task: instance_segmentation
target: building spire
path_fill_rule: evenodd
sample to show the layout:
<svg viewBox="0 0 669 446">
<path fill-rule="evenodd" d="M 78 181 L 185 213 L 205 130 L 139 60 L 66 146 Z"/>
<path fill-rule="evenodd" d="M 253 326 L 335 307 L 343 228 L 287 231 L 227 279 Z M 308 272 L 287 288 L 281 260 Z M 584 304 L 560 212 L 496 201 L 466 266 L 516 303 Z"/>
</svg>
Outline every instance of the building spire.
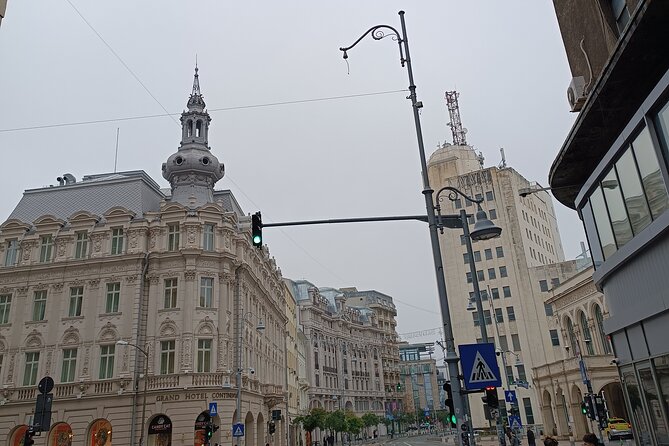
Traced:
<svg viewBox="0 0 669 446">
<path fill-rule="evenodd" d="M 197 58 L 196 61 L 194 77 L 192 92 L 189 98 L 187 105 L 190 110 L 196 109 L 202 111 L 206 105 L 200 90 L 199 77 L 198 71 L 199 71 L 197 64 Z"/>
</svg>

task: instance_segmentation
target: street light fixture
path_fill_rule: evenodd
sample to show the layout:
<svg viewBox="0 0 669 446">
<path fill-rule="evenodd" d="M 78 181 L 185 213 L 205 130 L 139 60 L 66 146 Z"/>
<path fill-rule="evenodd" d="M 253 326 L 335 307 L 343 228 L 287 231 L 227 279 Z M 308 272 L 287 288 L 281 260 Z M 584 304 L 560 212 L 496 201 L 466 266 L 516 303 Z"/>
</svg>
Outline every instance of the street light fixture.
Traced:
<svg viewBox="0 0 669 446">
<path fill-rule="evenodd" d="M 409 98 L 411 102 L 416 132 L 422 175 L 424 196 L 436 277 L 446 349 L 446 360 L 449 370 L 449 376 L 456 377 L 460 374 L 458 365 L 459 359 L 456 351 L 450 315 L 441 251 L 439 243 L 433 199 L 433 190 L 430 186 L 419 111 L 423 107 L 423 103 L 417 100 L 416 89 L 414 81 L 405 22 L 404 11 L 399 11 L 402 33 L 388 25 L 375 25 L 363 33 L 351 46 L 339 48 L 343 53 L 344 60 L 348 58 L 348 51 L 355 47 L 363 38 L 369 35 L 375 40 L 380 40 L 388 36 L 398 42 L 401 67 L 406 66 L 409 83 Z M 464 414 L 464 409 L 459 380 L 455 378 L 453 384 L 454 408 L 457 414 Z M 458 434 L 458 442 L 461 442 L 461 438 Z"/>
<path fill-rule="evenodd" d="M 145 422 L 146 402 L 147 386 L 148 380 L 149 346 L 148 344 L 145 346 L 146 350 L 132 343 L 122 340 L 117 340 L 116 344 L 119 345 L 130 346 L 134 348 L 140 352 L 145 356 L 144 379 L 144 385 L 142 395 L 142 406 L 141 429 L 142 429 L 139 442 L 140 446 L 144 446 Z M 138 385 L 135 386 L 136 392 L 138 389 Z"/>
</svg>

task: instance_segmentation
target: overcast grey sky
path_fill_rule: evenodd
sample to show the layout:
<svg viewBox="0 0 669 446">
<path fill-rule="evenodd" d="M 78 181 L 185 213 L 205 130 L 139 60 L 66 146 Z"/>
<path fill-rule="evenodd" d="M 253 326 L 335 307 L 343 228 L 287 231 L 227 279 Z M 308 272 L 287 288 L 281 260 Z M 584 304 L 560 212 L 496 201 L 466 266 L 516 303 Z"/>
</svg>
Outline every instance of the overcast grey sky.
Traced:
<svg viewBox="0 0 669 446">
<path fill-rule="evenodd" d="M 163 188 L 169 185 L 161 176 L 161 163 L 179 147 L 178 116 L 18 131 L 5 130 L 25 127 L 160 114 L 182 112 L 190 92 L 196 53 L 199 61 L 201 87 L 212 117 L 209 145 L 227 169 L 217 189 L 231 189 L 247 214 L 261 209 L 264 222 L 425 213 L 418 154 L 411 108 L 406 96 L 407 74 L 399 64 L 397 44 L 389 39 L 378 42 L 368 37 L 349 53 L 349 68 L 337 48 L 349 45 L 374 24 L 388 24 L 400 29 L 398 11 L 404 8 L 418 97 L 423 102 L 422 123 L 428 157 L 442 141 L 451 141 L 444 91 L 460 91 L 460 108 L 469 143 L 485 154 L 487 166 L 500 163 L 499 148 L 504 146 L 508 164 L 527 177 L 545 185 L 549 168 L 572 123 L 565 94 L 570 75 L 551 1 L 335 1 L 152 1 L 9 0 L 0 32 L 0 148 L 5 172 L 0 178 L 0 220 L 5 220 L 26 189 L 54 184 L 56 177 L 68 172 L 76 176 L 113 171 L 116 128 L 120 128 L 118 170 L 146 170 Z M 309 280 L 319 286 L 372 288 L 395 297 L 400 333 L 440 326 L 436 287 L 427 226 L 419 222 L 267 228 L 263 236 L 285 277 Z M 562 237 L 568 259 L 575 256 L 584 237 L 576 214 L 556 203 Z M 385 92 L 379 95 L 261 107 L 255 105 Z M 144 85 L 129 72 L 95 32 L 99 34 Z"/>
</svg>

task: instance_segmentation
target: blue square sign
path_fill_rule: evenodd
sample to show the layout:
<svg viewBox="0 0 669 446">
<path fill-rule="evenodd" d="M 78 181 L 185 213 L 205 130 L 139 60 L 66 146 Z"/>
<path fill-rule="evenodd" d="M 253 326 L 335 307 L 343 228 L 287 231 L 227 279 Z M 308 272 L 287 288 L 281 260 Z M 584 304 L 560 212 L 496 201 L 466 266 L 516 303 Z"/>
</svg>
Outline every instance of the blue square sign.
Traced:
<svg viewBox="0 0 669 446">
<path fill-rule="evenodd" d="M 479 390 L 488 387 L 501 387 L 501 378 L 497 362 L 494 345 L 493 343 L 482 343 L 478 344 L 465 344 L 459 345 L 459 350 L 464 378 L 465 386 L 466 390 Z"/>
</svg>

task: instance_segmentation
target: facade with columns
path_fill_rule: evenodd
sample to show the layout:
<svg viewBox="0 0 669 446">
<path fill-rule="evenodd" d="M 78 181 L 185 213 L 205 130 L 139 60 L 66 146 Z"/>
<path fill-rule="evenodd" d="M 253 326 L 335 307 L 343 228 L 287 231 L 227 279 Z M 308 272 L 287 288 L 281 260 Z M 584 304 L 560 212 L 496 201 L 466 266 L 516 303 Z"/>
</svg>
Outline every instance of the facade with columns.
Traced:
<svg viewBox="0 0 669 446">
<path fill-rule="evenodd" d="M 277 421 L 276 435 L 269 435 L 267 425 L 272 410 L 285 408 L 286 357 L 284 340 L 287 321 L 284 283 L 279 269 L 266 248 L 253 248 L 250 239 L 250 219 L 246 217 L 230 191 L 214 191 L 214 184 L 224 176 L 223 165 L 208 147 L 210 117 L 206 111 L 196 68 L 193 90 L 182 118 L 181 146 L 163 165 L 163 175 L 172 188 L 166 193 L 143 170 L 86 176 L 80 182 L 68 174 L 59 179 L 59 186 L 28 190 L 0 230 L 0 444 L 20 445 L 35 406 L 39 378 L 50 375 L 55 382 L 50 430 L 35 438 L 37 446 L 143 444 L 151 446 L 202 445 L 203 426 L 209 421 L 209 403 L 216 402 L 219 410 L 211 417 L 219 427 L 211 443 L 250 445 L 286 444 L 284 421 Z M 241 417 L 246 437 L 234 443 L 230 429 L 236 418 L 236 385 L 242 385 Z M 254 329 L 259 320 L 266 328 L 261 332 Z"/>
</svg>

